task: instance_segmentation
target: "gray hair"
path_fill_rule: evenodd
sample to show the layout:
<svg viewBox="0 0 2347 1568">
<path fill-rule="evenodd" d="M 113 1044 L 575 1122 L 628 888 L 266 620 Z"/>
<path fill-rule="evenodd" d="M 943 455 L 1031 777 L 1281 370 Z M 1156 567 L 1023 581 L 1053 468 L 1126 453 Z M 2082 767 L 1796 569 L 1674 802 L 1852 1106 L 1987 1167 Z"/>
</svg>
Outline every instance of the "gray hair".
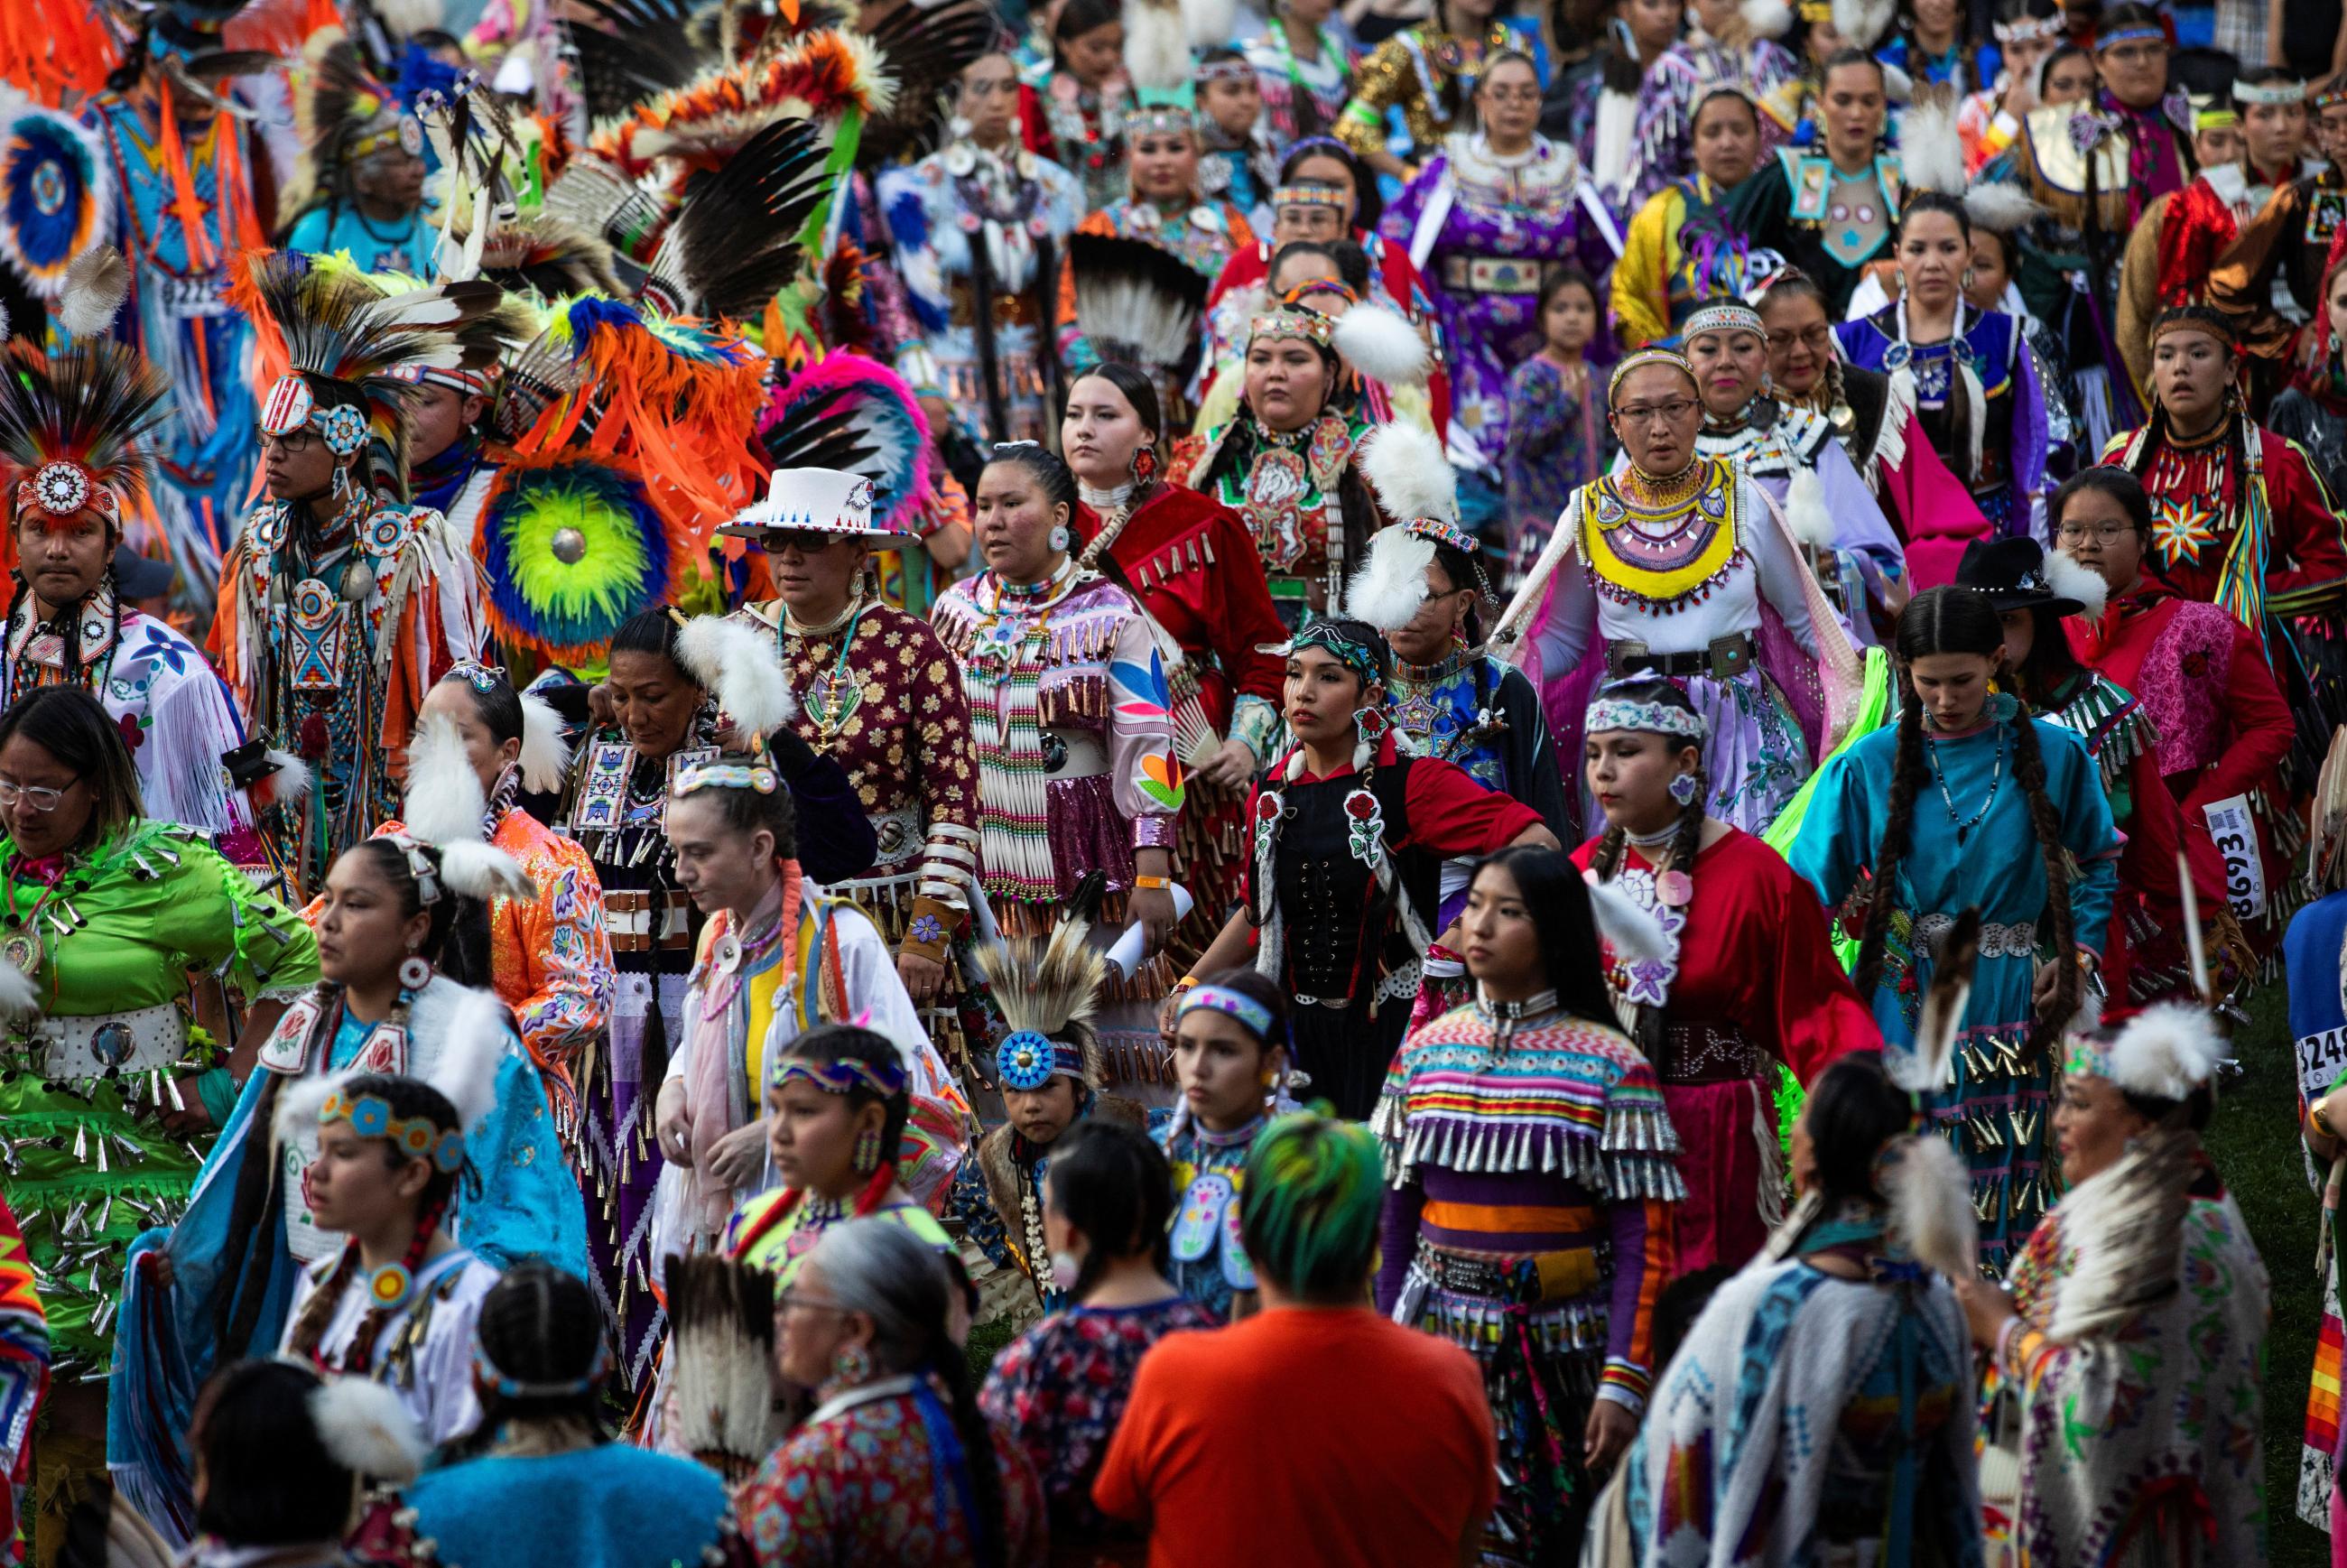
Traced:
<svg viewBox="0 0 2347 1568">
<path fill-rule="evenodd" d="M 886 1375 L 909 1371 L 922 1365 L 946 1338 L 952 1286 L 944 1263 L 936 1251 L 897 1223 L 876 1217 L 846 1220 L 826 1229 L 809 1256 L 820 1268 L 829 1293 L 843 1309 L 868 1315 L 876 1327 L 871 1350 L 876 1370 Z"/>
</svg>

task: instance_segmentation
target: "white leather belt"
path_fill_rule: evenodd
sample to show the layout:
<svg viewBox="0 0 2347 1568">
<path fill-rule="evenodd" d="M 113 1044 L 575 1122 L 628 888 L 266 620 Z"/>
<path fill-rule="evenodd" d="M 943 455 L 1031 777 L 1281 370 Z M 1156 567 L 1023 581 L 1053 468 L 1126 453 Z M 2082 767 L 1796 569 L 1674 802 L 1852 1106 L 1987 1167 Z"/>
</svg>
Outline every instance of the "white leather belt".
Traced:
<svg viewBox="0 0 2347 1568">
<path fill-rule="evenodd" d="M 48 1078 L 72 1080 L 97 1078 L 111 1071 L 124 1075 L 147 1072 L 175 1066 L 186 1053 L 188 1040 L 185 1021 L 176 1003 L 169 1003 L 125 1012 L 78 1016 L 44 1016 L 33 1029 Z"/>
</svg>

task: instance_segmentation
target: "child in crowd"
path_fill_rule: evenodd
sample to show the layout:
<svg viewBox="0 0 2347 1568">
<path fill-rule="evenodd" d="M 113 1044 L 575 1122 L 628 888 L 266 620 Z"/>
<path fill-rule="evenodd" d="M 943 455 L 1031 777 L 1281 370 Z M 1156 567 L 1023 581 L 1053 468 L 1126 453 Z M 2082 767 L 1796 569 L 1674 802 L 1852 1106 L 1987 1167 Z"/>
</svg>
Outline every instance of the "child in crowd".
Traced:
<svg viewBox="0 0 2347 1568">
<path fill-rule="evenodd" d="M 1195 78 L 1201 157 L 1200 179 L 1204 195 L 1236 206 L 1258 232 L 1270 232 L 1274 218 L 1269 200 L 1277 181 L 1278 162 L 1263 123 L 1263 98 L 1255 72 L 1238 47 L 1223 46 L 1202 52 Z"/>
<path fill-rule="evenodd" d="M 1542 348 L 1512 373 L 1508 383 L 1508 433 L 1502 458 L 1503 515 L 1509 559 L 1506 584 L 1510 592 L 1536 561 L 1573 491 L 1604 472 L 1614 450 L 1601 390 L 1592 378 L 1585 354 L 1604 315 L 1593 282 L 1576 267 L 1558 266 L 1545 275 L 1539 302 Z"/>
</svg>

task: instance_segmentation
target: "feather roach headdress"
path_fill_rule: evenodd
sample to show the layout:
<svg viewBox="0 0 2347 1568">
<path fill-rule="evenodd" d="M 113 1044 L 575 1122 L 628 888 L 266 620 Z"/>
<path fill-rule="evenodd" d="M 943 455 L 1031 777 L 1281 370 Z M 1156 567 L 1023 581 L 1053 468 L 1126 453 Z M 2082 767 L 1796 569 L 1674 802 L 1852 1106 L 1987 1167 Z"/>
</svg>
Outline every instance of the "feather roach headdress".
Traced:
<svg viewBox="0 0 2347 1568">
<path fill-rule="evenodd" d="M 873 482 L 873 526 L 876 529 L 910 536 L 933 493 L 930 426 L 909 384 L 880 362 L 858 354 L 834 353 L 773 389 L 756 424 L 758 440 L 774 469 L 827 468 L 858 475 Z"/>
<path fill-rule="evenodd" d="M 142 503 L 152 477 L 153 459 L 147 439 L 169 413 L 169 384 L 161 372 L 128 345 L 101 339 L 76 344 L 55 357 L 26 340 L 8 343 L 0 377 L 0 493 L 12 496 L 16 518 L 32 509 L 51 528 L 62 527 L 87 508 L 95 508 L 118 529 L 126 515 Z"/>
<path fill-rule="evenodd" d="M 1093 1025 L 1099 989 L 1112 974 L 1105 955 L 1087 943 L 1101 902 L 1103 880 L 1095 871 L 1080 885 L 1048 938 L 1020 938 L 979 949 L 977 960 L 1010 1031 L 997 1048 L 998 1079 L 1012 1089 L 1040 1089 L 1055 1073 L 1066 1073 L 1088 1089 L 1098 1090 L 1105 1080 Z"/>
<path fill-rule="evenodd" d="M 632 179 L 652 170 L 655 160 L 668 159 L 686 169 L 715 169 L 764 128 L 784 118 L 810 118 L 831 129 L 888 110 L 895 103 L 895 84 L 885 73 L 877 47 L 864 35 L 834 26 L 784 36 L 744 63 L 713 69 L 679 88 L 637 105 L 632 111 L 596 130 L 589 148 Z"/>
<path fill-rule="evenodd" d="M 666 601 L 687 568 L 690 540 L 668 532 L 633 458 L 572 447 L 538 455 L 516 455 L 498 468 L 481 507 L 475 547 L 492 586 L 487 603 L 490 622 L 500 642 L 532 649 L 551 662 L 573 667 L 600 661 L 617 628 L 633 614 Z"/>
<path fill-rule="evenodd" d="M 391 292 L 344 261 L 276 251 L 256 251 L 234 263 L 228 302 L 255 325 L 261 384 L 268 387 L 260 423 L 272 435 L 310 426 L 340 456 L 369 446 L 377 487 L 405 493 L 406 401 L 413 384 L 427 370 L 484 369 L 497 358 L 494 347 L 461 334 L 459 329 L 503 304 L 502 291 L 475 281 Z M 330 389 L 357 401 L 323 407 L 320 394 Z"/>
<path fill-rule="evenodd" d="M 1068 249 L 1079 330 L 1094 344 L 1102 359 L 1142 366 L 1181 367 L 1195 351 L 1210 282 L 1186 262 L 1157 245 L 1125 238 L 1079 232 L 1070 238 Z"/>
<path fill-rule="evenodd" d="M 426 92 L 445 95 L 456 86 L 459 73 L 422 48 L 409 44 L 397 53 L 391 74 L 378 75 L 355 40 L 340 28 L 329 26 L 312 36 L 304 50 L 305 69 L 295 73 L 294 112 L 304 149 L 284 197 L 284 210 L 299 212 L 315 199 L 351 200 L 350 176 L 357 163 L 395 149 L 421 158 L 426 142 L 417 107 Z"/>
</svg>

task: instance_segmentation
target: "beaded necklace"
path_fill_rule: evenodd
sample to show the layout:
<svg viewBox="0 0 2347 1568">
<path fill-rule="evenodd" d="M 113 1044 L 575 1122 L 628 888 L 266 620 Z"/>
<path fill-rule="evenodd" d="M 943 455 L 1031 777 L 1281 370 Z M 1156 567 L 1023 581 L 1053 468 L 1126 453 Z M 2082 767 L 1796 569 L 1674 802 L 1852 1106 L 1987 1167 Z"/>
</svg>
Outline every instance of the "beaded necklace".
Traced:
<svg viewBox="0 0 2347 1568">
<path fill-rule="evenodd" d="M 820 627 L 801 626 L 784 608 L 782 628 L 778 629 L 778 642 L 786 644 L 790 637 L 805 641 L 827 637 L 846 626 L 830 674 L 815 682 L 802 695 L 805 705 L 815 722 L 826 749 L 859 705 L 863 695 L 863 683 L 849 677 L 849 661 L 867 603 L 861 592 L 852 595 L 847 607 L 835 618 Z M 790 651 L 786 645 L 782 650 L 786 668 L 790 661 Z"/>
<path fill-rule="evenodd" d="M 1933 777 L 1942 799 L 1960 846 L 1966 842 L 1970 831 L 1983 820 L 1993 805 L 1999 793 L 2005 751 L 2004 727 L 1998 725 L 1996 732 L 1996 746 L 1987 795 L 1981 808 L 1969 818 L 1961 818 L 1944 777 L 1936 745 L 1927 748 Z"/>
</svg>

